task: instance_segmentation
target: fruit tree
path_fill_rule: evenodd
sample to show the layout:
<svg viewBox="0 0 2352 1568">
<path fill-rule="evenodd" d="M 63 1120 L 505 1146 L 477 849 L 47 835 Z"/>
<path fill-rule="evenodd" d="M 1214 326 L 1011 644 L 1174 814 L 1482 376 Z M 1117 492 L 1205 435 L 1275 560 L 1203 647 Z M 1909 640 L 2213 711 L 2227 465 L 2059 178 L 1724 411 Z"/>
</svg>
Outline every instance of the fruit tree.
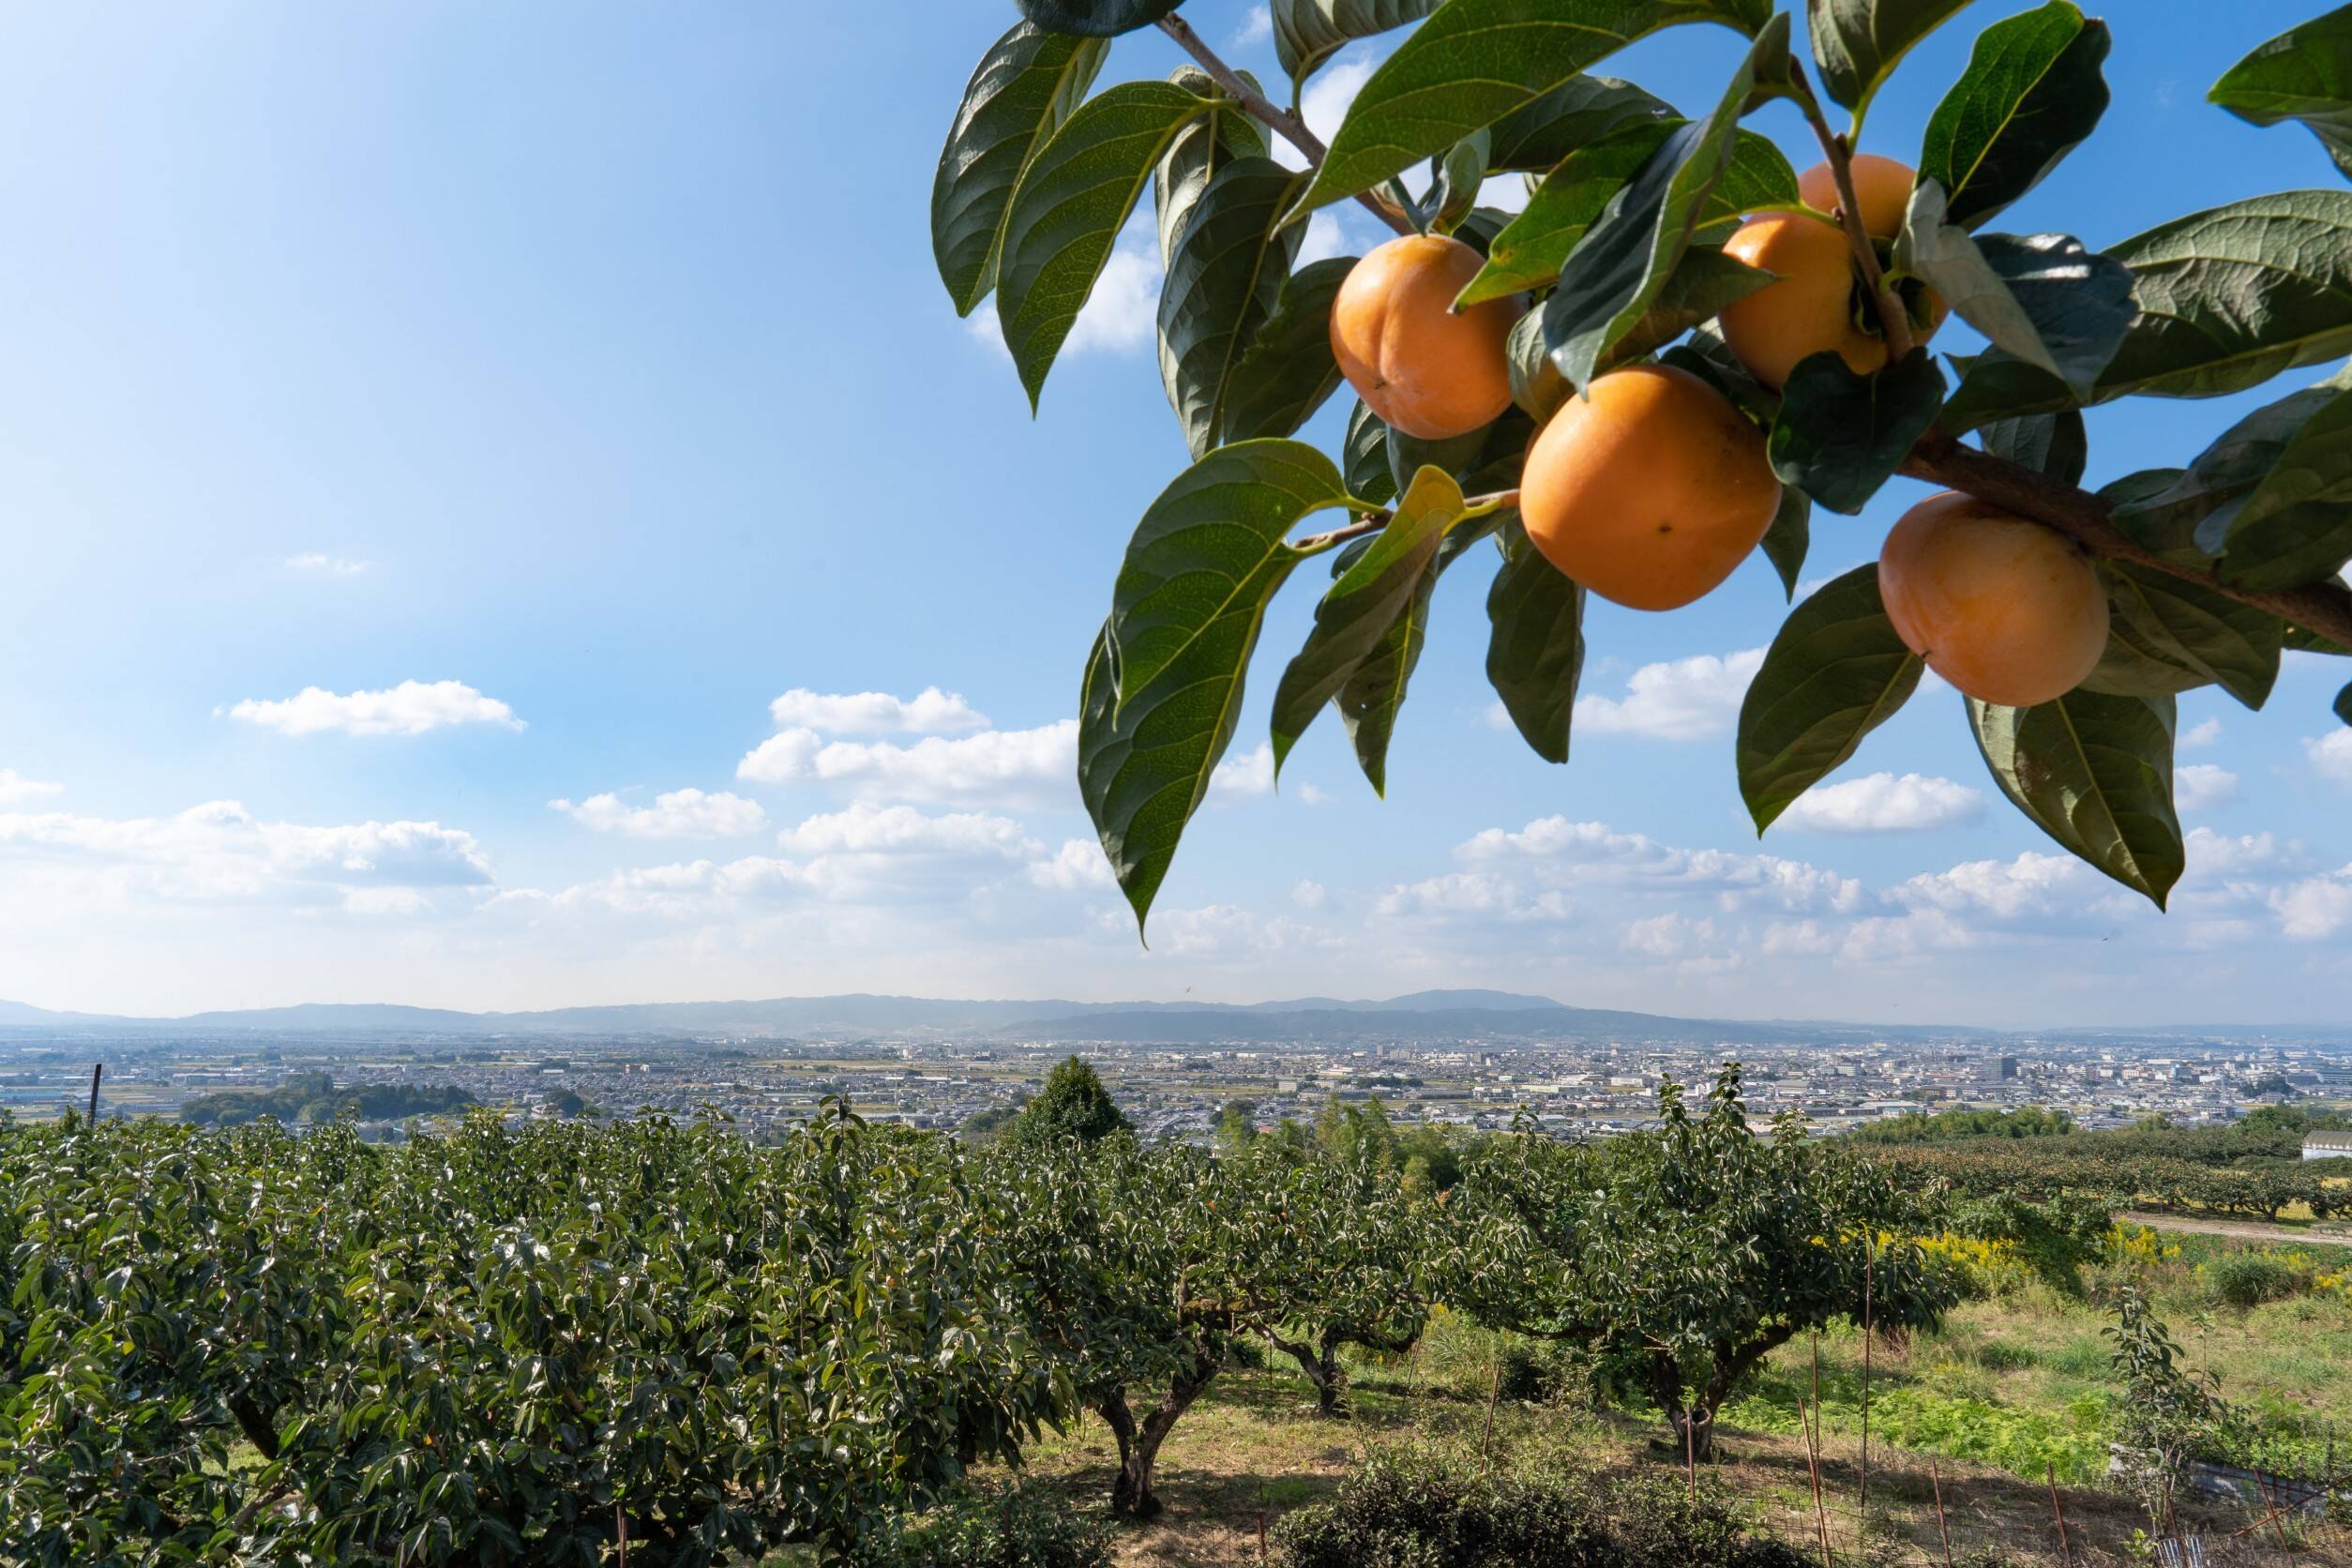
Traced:
<svg viewBox="0 0 2352 1568">
<path fill-rule="evenodd" d="M 1193 459 L 1142 515 L 1081 681 L 1078 774 L 1083 799 L 1139 923 L 1234 731 L 1244 678 L 1270 600 L 1304 562 L 1331 553 L 1334 575 L 1273 696 L 1275 765 L 1330 703 L 1377 790 L 1439 576 L 1491 539 L 1487 673 L 1519 733 L 1547 761 L 1566 761 L 1589 594 L 1652 612 L 1691 606 L 1760 548 L 1794 597 L 1815 505 L 1854 514 L 1897 474 L 1939 486 L 1889 531 L 1879 556 L 1794 605 L 1746 695 L 1735 744 L 1738 783 L 1759 831 L 1849 756 L 1934 671 L 1961 692 L 1979 748 L 2007 798 L 2064 849 L 2162 906 L 2185 859 L 2172 796 L 2175 697 L 2209 684 L 2259 708 L 2288 648 L 2352 656 L 2352 374 L 2342 371 L 2252 412 L 2189 461 L 2085 490 L 2086 408 L 2124 398 L 2231 395 L 2352 351 L 2352 191 L 2327 188 L 2249 196 L 2094 249 L 2073 234 L 1991 233 L 1990 224 L 2089 138 L 2106 104 L 2107 24 L 2059 0 L 1993 23 L 1930 115 L 1922 147 L 1862 151 L 1870 107 L 1910 49 L 1967 0 L 1809 0 L 1797 19 L 1763 0 L 1270 0 L 1284 91 L 1229 67 L 1168 0 L 1018 0 L 1022 19 L 988 48 L 952 122 L 932 193 L 932 236 L 942 281 L 966 313 L 993 292 L 1006 346 L 1033 403 L 1133 207 L 1151 188 L 1167 276 L 1157 315 L 1162 378 Z M 2352 6 L 2284 32 L 2223 73 L 2210 100 L 2258 126 L 2299 121 L 2352 173 Z M 1633 39 L 1684 23 L 1732 28 L 1751 44 L 1717 99 L 1684 111 L 1590 68 Z M 1324 143 L 1295 108 L 1307 79 L 1349 41 L 1410 26 Z M 1352 200 L 1397 233 L 1364 257 L 1298 263 L 1308 216 Z M 1155 26 L 1192 58 L 1169 78 L 1093 88 L 1112 38 Z M 1795 104 L 1820 157 L 1802 173 L 1742 118 L 1774 99 Z M 1344 381 L 1357 399 L 1335 456 L 1294 438 Z M 1983 353 L 1937 356 L 1932 339 L 1953 315 L 1986 340 Z M 1478 204 L 1498 175 L 1525 177 L 1521 211 Z"/>
</svg>

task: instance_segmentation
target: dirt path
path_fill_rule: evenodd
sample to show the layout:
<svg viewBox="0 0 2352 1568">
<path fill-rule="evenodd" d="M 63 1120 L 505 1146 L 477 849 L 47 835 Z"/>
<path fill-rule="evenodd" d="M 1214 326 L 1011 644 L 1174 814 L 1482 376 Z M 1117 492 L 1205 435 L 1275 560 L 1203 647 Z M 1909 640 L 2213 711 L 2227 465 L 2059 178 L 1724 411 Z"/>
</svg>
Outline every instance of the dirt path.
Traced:
<svg viewBox="0 0 2352 1568">
<path fill-rule="evenodd" d="M 2211 1234 L 2243 1240 L 2287 1244 L 2299 1243 L 2344 1245 L 2352 1244 L 2352 1234 L 2329 1228 L 2302 1228 L 2263 1223 L 2135 1211 L 2119 1215 L 2120 1219 L 2157 1229 Z"/>
</svg>

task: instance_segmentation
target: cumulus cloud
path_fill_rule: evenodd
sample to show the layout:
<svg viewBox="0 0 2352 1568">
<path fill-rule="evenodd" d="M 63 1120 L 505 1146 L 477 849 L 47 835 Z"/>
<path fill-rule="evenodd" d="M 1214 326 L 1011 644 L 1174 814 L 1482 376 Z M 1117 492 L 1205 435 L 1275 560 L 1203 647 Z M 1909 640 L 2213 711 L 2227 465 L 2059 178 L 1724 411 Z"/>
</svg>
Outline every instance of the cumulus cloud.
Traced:
<svg viewBox="0 0 2352 1568">
<path fill-rule="evenodd" d="M 1248 7 L 1240 23 L 1229 38 L 1229 44 L 1236 49 L 1248 47 L 1270 40 L 1273 32 L 1270 7 L 1264 3 Z"/>
<path fill-rule="evenodd" d="M 2194 763 L 2178 766 L 2175 771 L 2175 804 L 2179 811 L 2204 811 L 2228 804 L 2237 798 L 2239 781 L 2239 775 L 2213 764 Z"/>
<path fill-rule="evenodd" d="M 2303 746 L 2313 767 L 2325 779 L 2342 787 L 2352 788 L 2352 728 L 2336 730 L 2323 736 L 2304 740 Z"/>
<path fill-rule="evenodd" d="M 842 854 L 949 854 L 1020 858 L 1033 853 L 1040 849 L 1015 822 L 1001 816 L 960 812 L 931 817 L 906 806 L 882 807 L 860 801 L 838 812 L 812 816 L 778 834 L 778 848 L 806 857 Z"/>
<path fill-rule="evenodd" d="M 1868 834 L 1926 831 L 1971 820 L 1981 814 L 1985 799 L 1979 791 L 1941 776 L 1879 772 L 1833 785 L 1814 787 L 1793 802 L 1780 817 L 1779 823 L 1802 830 L 1839 834 Z"/>
<path fill-rule="evenodd" d="M 2352 863 L 2336 870 L 2293 882 L 2270 892 L 2267 900 L 2284 935 L 2295 940 L 2313 941 L 2325 940 L 2352 926 Z"/>
<path fill-rule="evenodd" d="M 992 799 L 1062 804 L 1071 797 L 1076 765 L 1077 720 L 1071 719 L 1032 730 L 986 731 L 957 738 L 928 736 L 910 745 L 829 741 L 807 727 L 786 730 L 765 741 L 738 762 L 737 777 L 758 783 L 825 782 L 845 786 L 867 795 L 927 802 Z"/>
<path fill-rule="evenodd" d="M 12 768 L 0 768 L 0 806 L 13 805 L 39 796 L 61 792 L 63 788 L 60 783 L 37 780 L 24 777 Z"/>
<path fill-rule="evenodd" d="M 310 552 L 287 557 L 284 564 L 291 570 L 337 577 L 348 577 L 360 575 L 374 569 L 374 563 L 369 560 L 340 557 L 320 552 Z"/>
<path fill-rule="evenodd" d="M 1582 732 L 1622 733 L 1669 740 L 1701 739 L 1727 732 L 1735 721 L 1746 687 L 1762 663 L 1765 649 L 1756 648 L 1721 656 L 1706 655 L 1642 666 L 1628 678 L 1626 695 L 1620 700 L 1595 694 L 1577 698 L 1573 721 Z"/>
<path fill-rule="evenodd" d="M 1603 823 L 1553 816 L 1532 821 L 1520 830 L 1486 829 L 1455 848 L 1456 859 L 1477 867 L 1525 864 L 1542 882 L 1555 889 L 1598 884 L 1706 895 L 1724 906 L 1757 902 L 1793 911 L 1812 909 L 1847 912 L 1862 906 L 1865 891 L 1857 880 L 1785 857 L 1665 845 L 1642 834 L 1620 832 Z M 1535 900 L 1527 912 L 1547 915 L 1569 906 L 1559 900 Z M 1477 893 L 1482 898 L 1501 899 L 1500 888 Z"/>
<path fill-rule="evenodd" d="M 487 858 L 470 834 L 430 822 L 374 822 L 342 825 L 309 825 L 259 820 L 235 801 L 214 801 L 168 817 L 115 819 L 63 813 L 0 813 L 0 854 L 91 873 L 83 890 L 115 900 L 337 902 L 358 889 L 460 889 L 488 886 L 491 879 Z"/>
<path fill-rule="evenodd" d="M 688 788 L 658 794 L 650 807 L 630 807 L 613 792 L 599 793 L 578 803 L 565 799 L 550 800 L 550 807 L 594 831 L 646 838 L 708 838 L 738 836 L 757 831 L 765 824 L 765 812 L 758 803 L 726 792 L 708 792 Z"/>
<path fill-rule="evenodd" d="M 245 699 L 227 710 L 230 717 L 294 735 L 334 731 L 355 735 L 418 734 L 442 727 L 484 723 L 520 731 L 526 727 L 508 705 L 454 679 L 426 684 L 412 679 L 387 689 L 339 694 L 313 685 L 292 698 L 273 701 Z"/>
<path fill-rule="evenodd" d="M 1107 857 L 1098 843 L 1076 838 L 1065 840 L 1052 856 L 1031 861 L 1026 873 L 1034 885 L 1063 891 L 1108 891 L 1116 887 L 1116 879 Z"/>
<path fill-rule="evenodd" d="M 1261 743 L 1255 750 L 1239 756 L 1229 756 L 1213 770 L 1210 785 L 1211 798 L 1239 799 L 1266 794 L 1274 790 L 1275 774 L 1273 751 L 1270 743 Z"/>
<path fill-rule="evenodd" d="M 851 694 L 823 694 L 798 686 L 774 699 L 769 707 L 773 720 L 779 729 L 802 728 L 837 733 L 867 734 L 896 732 L 925 734 L 957 733 L 988 729 L 990 722 L 961 696 L 931 685 L 910 700 L 872 691 Z"/>
<path fill-rule="evenodd" d="M 1155 230 L 1148 227 L 1148 213 L 1142 219 L 1147 227 L 1123 236 L 1109 256 L 1058 354 L 1063 358 L 1092 352 L 1121 354 L 1140 350 L 1154 341 L 1162 274 Z M 993 295 L 965 318 L 965 328 L 975 338 L 1009 359 L 1009 351 L 1004 347 L 996 299 Z"/>
<path fill-rule="evenodd" d="M 2223 732 L 2222 720 L 2215 716 L 2209 716 L 2181 733 L 2177 743 L 2179 748 L 2198 748 L 2214 744 Z"/>
</svg>

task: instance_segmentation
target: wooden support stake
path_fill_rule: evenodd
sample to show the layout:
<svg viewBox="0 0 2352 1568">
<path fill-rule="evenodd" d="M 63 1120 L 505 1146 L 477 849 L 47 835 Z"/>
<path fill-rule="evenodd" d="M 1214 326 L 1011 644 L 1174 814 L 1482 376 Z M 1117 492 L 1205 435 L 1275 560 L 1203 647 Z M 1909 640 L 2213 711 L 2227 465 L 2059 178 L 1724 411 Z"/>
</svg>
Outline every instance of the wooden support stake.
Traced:
<svg viewBox="0 0 2352 1568">
<path fill-rule="evenodd" d="M 1864 1374 L 1861 1410 L 1861 1433 L 1859 1502 L 1866 1516 L 1869 1470 L 1869 1424 L 1874 1328 L 1873 1291 L 1873 1260 L 1875 1254 L 1875 1235 L 1866 1243 L 1863 1327 Z"/>
<path fill-rule="evenodd" d="M 1686 1469 L 1688 1479 L 1688 1495 L 1691 1500 L 1696 1501 L 1695 1440 L 1692 1410 L 1686 1403 L 1684 1413 L 1684 1425 L 1686 1450 Z"/>
<path fill-rule="evenodd" d="M 88 1116 L 88 1123 L 94 1128 L 97 1121 L 100 1085 L 103 1072 L 103 1062 L 94 1064 L 89 1100 Z"/>
<path fill-rule="evenodd" d="M 1492 1469 L 1489 1453 L 1496 1409 L 1499 1400 L 1500 1371 L 1500 1356 L 1499 1348 L 1493 1364 L 1489 1401 L 1485 1414 L 1485 1430 L 1482 1439 L 1481 1453 L 1483 1469 Z"/>
<path fill-rule="evenodd" d="M 1834 1568 L 1827 1521 L 1814 1425 L 1806 1420 L 1806 1405 L 1801 1399 L 1799 1409 L 1801 1426 L 1803 1431 L 1811 1486 L 1817 1515 L 1817 1526 L 1825 1568 Z M 1817 1404 L 1815 1410 L 1817 1420 L 1818 1412 Z"/>
<path fill-rule="evenodd" d="M 1935 1461 L 1931 1458 L 1931 1481 L 1934 1490 L 1940 1540 L 1947 1568 L 1953 1568 L 1952 1550 L 1944 1504 L 1940 1490 L 1939 1471 Z"/>
<path fill-rule="evenodd" d="M 2062 1562 L 2071 1568 L 2073 1559 L 2058 1492 L 2056 1485 L 2054 1462 L 2045 1462 L 2045 1470 L 2058 1534 Z"/>
</svg>

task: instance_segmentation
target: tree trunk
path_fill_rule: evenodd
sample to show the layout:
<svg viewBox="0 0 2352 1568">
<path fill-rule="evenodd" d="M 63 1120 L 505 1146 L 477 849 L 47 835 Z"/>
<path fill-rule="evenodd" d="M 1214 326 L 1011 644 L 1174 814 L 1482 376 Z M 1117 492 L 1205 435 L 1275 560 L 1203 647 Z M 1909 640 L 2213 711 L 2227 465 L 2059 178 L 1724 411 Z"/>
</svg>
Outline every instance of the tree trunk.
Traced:
<svg viewBox="0 0 2352 1568">
<path fill-rule="evenodd" d="M 1673 1430 L 1675 1449 L 1695 1463 L 1706 1463 L 1711 1460 L 1714 1425 L 1713 1410 L 1703 1406 L 1683 1407 L 1679 1404 L 1669 1410 L 1668 1418 Z"/>
<path fill-rule="evenodd" d="M 1114 1392 L 1099 1407 L 1119 1442 L 1121 1468 L 1112 1490 L 1112 1512 L 1119 1516 L 1151 1519 L 1162 1510 L 1153 1487 L 1153 1469 L 1160 1447 L 1178 1420 L 1207 1386 L 1221 1366 L 1222 1356 L 1197 1352 L 1191 1365 L 1172 1378 L 1163 1400 L 1138 1423 L 1127 1406 L 1123 1390 Z"/>
<path fill-rule="evenodd" d="M 1289 1340 L 1270 1334 L 1269 1339 L 1276 1349 L 1293 1358 L 1317 1392 L 1319 1414 L 1335 1417 L 1345 1413 L 1344 1397 L 1346 1380 L 1338 1360 L 1340 1344 L 1336 1335 L 1325 1334 L 1319 1344 Z"/>
</svg>

